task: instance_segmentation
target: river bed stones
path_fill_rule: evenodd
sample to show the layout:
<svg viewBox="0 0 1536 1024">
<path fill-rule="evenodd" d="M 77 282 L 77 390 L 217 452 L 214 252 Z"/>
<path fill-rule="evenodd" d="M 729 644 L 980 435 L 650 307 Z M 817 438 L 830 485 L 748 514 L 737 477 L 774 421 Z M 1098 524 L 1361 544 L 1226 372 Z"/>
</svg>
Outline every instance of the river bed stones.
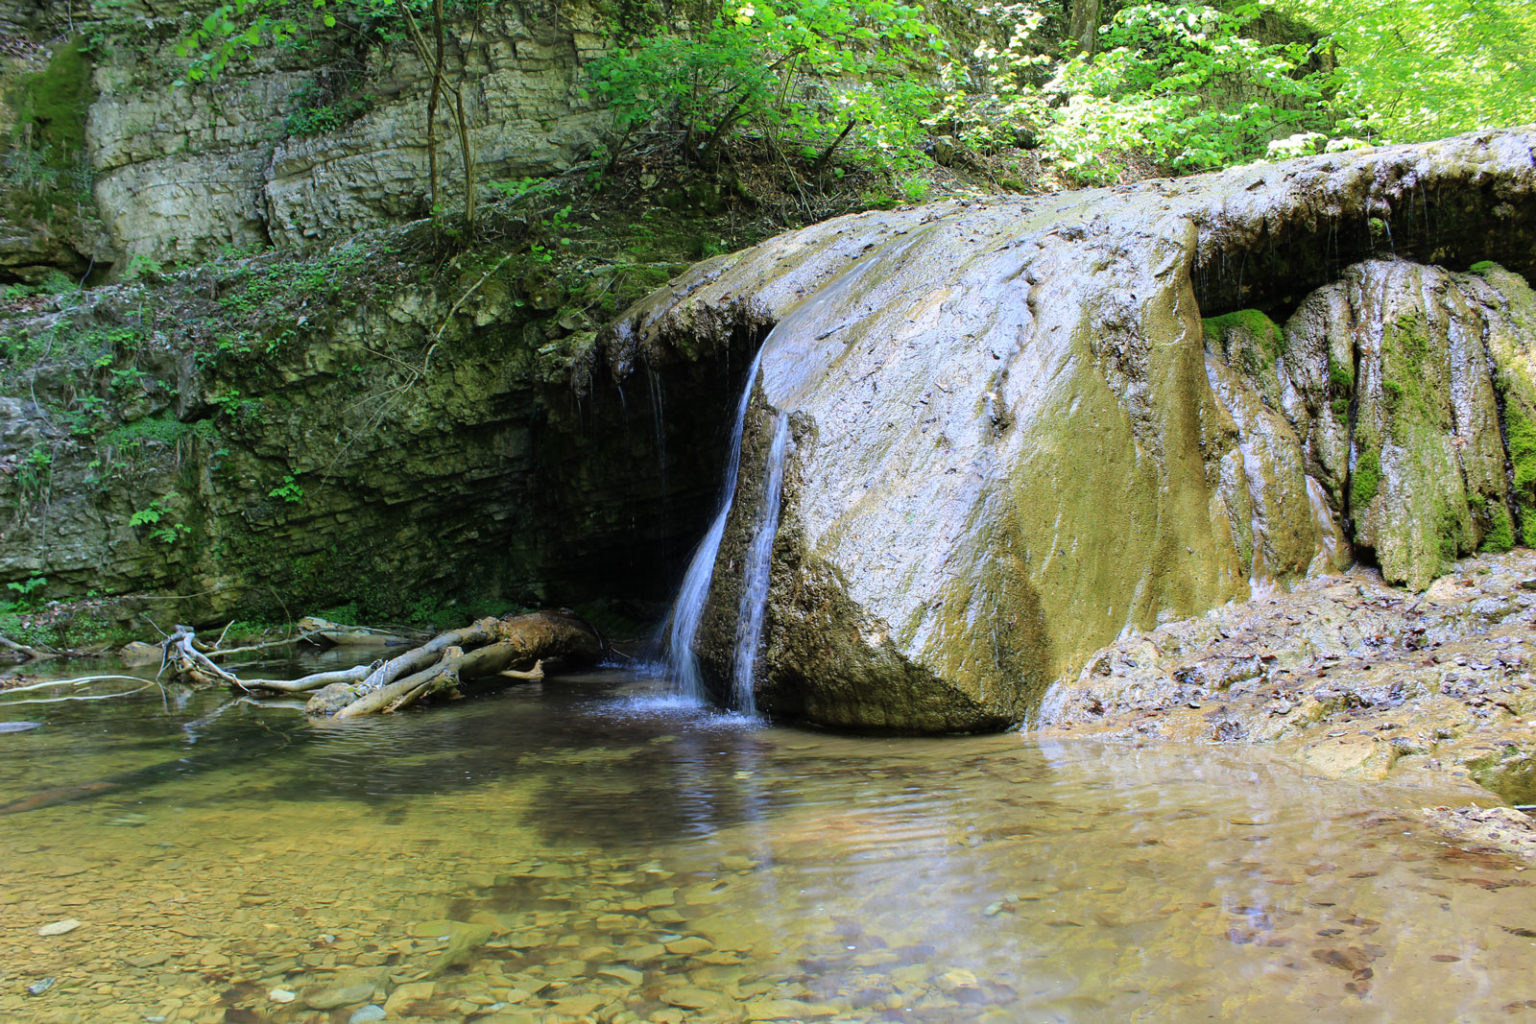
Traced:
<svg viewBox="0 0 1536 1024">
<path fill-rule="evenodd" d="M 1536 566 L 1536 552 L 1521 550 L 1463 560 L 1420 595 L 1387 585 L 1377 573 L 1362 569 L 1305 581 L 1291 591 L 1219 608 L 1203 617 L 1132 634 L 1096 653 L 1078 676 L 1052 687 L 1038 720 L 1040 736 L 1218 744 L 1265 744 L 1323 775 L 1436 786 L 1449 779 L 1478 784 L 1515 802 L 1532 803 L 1531 768 L 1536 745 L 1536 596 L 1521 585 Z"/>
</svg>

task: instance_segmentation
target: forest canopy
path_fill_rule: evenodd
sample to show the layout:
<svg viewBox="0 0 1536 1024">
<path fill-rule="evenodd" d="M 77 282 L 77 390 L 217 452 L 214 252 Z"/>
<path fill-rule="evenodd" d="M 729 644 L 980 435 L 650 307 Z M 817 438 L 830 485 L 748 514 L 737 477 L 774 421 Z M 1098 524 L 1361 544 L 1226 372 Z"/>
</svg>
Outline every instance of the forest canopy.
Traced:
<svg viewBox="0 0 1536 1024">
<path fill-rule="evenodd" d="M 1222 0 L 1211 3 L 1123 2 L 1119 0 L 1015 0 L 971 8 L 954 0 L 706 0 L 681 7 L 658 3 L 600 5 L 608 50 L 586 66 L 587 97 L 613 111 L 612 130 L 602 147 L 608 168 L 637 153 L 668 156 L 711 169 L 734 157 L 792 166 L 803 176 L 821 180 L 856 170 L 899 182 L 932 163 L 959 160 L 1007 186 L 1021 177 L 1091 185 L 1154 173 L 1182 173 L 1319 151 L 1439 137 L 1477 128 L 1520 125 L 1536 99 L 1536 8 L 1526 0 Z M 473 21 L 488 9 L 487 0 L 235 0 L 190 29 L 183 44 L 191 82 L 216 77 L 232 58 L 346 32 L 388 46 L 410 41 L 432 62 L 421 26 Z M 456 112 L 446 103 L 428 116 L 434 122 Z"/>
</svg>

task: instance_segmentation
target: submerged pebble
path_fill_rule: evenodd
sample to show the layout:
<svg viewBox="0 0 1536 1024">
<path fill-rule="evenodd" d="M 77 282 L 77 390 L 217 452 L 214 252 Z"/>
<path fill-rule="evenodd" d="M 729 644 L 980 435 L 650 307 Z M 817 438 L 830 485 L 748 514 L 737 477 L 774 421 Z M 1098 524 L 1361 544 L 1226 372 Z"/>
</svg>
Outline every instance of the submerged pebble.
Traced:
<svg viewBox="0 0 1536 1024">
<path fill-rule="evenodd" d="M 37 934 L 44 937 L 60 936 L 71 932 L 80 927 L 81 922 L 73 918 L 69 918 L 45 925 L 38 929 Z"/>
</svg>

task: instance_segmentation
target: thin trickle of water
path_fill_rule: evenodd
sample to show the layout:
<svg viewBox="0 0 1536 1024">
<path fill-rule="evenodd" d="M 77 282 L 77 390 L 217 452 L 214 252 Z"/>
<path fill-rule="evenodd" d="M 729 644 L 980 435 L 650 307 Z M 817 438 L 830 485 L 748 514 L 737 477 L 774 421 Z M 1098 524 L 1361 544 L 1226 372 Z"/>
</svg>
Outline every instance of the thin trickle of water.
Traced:
<svg viewBox="0 0 1536 1024">
<path fill-rule="evenodd" d="M 776 417 L 776 424 L 765 471 L 766 477 L 764 493 L 754 521 L 738 616 L 732 687 L 732 706 L 748 715 L 756 714 L 753 681 L 767 608 L 773 546 L 779 524 L 783 477 L 789 436 L 788 417 L 781 414 Z"/>
<path fill-rule="evenodd" d="M 667 449 L 665 427 L 663 384 L 659 374 L 653 369 L 647 367 L 647 378 L 650 390 L 653 428 L 658 471 L 664 510 L 669 490 Z"/>
<path fill-rule="evenodd" d="M 709 529 L 692 557 L 673 609 L 667 639 L 667 674 L 675 693 L 701 702 L 707 699 L 707 694 L 692 645 L 697 633 L 712 582 L 714 565 L 723 536 L 737 482 L 746 412 L 764 353 L 773 336 L 771 331 L 749 368 L 736 415 L 720 507 Z"/>
<path fill-rule="evenodd" d="M 1245 440 L 1239 445 L 1250 501 L 1250 530 L 1252 537 L 1252 555 L 1249 575 L 1251 600 L 1266 599 L 1274 595 L 1275 586 L 1270 574 L 1266 549 L 1268 538 L 1267 524 L 1261 511 L 1265 497 L 1265 485 L 1262 461 L 1254 450 L 1251 442 Z"/>
<path fill-rule="evenodd" d="M 1337 565 L 1339 561 L 1341 537 L 1321 483 L 1309 474 L 1305 479 L 1310 508 L 1318 531 L 1320 546 L 1330 566 Z"/>
<path fill-rule="evenodd" d="M 766 354 L 775 345 L 782 351 L 775 362 L 777 377 L 763 379 L 764 388 L 777 402 L 790 400 L 798 384 L 814 376 L 813 370 L 834 348 L 820 344 L 827 335 L 807 334 L 799 329 L 800 323 L 815 323 L 853 290 L 879 259 L 871 253 L 821 289 L 776 326 L 764 340 L 746 375 L 744 388 L 738 404 L 720 507 L 707 533 L 695 551 L 673 608 L 666 636 L 666 672 L 676 694 L 703 702 L 708 696 L 692 647 L 712 584 L 714 567 L 736 488 L 746 412 Z M 750 667 L 744 673 L 737 666 L 732 681 L 737 709 L 750 711 L 752 705 Z M 777 490 L 772 501 L 773 526 L 766 541 L 768 556 L 761 574 L 763 588 L 767 587 L 773 535 L 777 528 L 779 496 Z M 754 653 L 761 640 L 762 610 L 750 649 Z M 737 619 L 737 664 L 741 663 L 742 622 Z M 915 244 L 916 234 L 895 241 L 897 249 Z M 893 245 L 877 251 L 887 257 Z M 787 431 L 787 423 L 778 426 Z"/>
</svg>

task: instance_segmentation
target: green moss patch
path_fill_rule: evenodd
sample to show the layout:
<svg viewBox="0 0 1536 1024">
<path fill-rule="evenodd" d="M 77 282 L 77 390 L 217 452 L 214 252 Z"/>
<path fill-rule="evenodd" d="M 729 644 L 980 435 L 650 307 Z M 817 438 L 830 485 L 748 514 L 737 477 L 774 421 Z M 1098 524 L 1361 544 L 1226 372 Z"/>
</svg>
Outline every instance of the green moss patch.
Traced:
<svg viewBox="0 0 1536 1024">
<path fill-rule="evenodd" d="M 1357 511 L 1365 508 L 1374 500 L 1379 491 L 1381 481 L 1382 469 L 1378 451 L 1368 449 L 1359 456 L 1351 481 L 1351 507 Z"/>
<path fill-rule="evenodd" d="M 1245 309 L 1202 320 L 1204 338 L 1208 344 L 1218 347 L 1226 356 L 1229 363 L 1246 372 L 1252 373 L 1274 365 L 1284 349 L 1284 336 L 1281 327 L 1262 311 L 1255 309 Z"/>
<path fill-rule="evenodd" d="M 78 37 L 56 49 L 44 70 L 22 77 L 5 97 L 17 116 L 11 131 L 11 152 L 8 156 L 8 183 L 32 194 L 32 214 L 46 220 L 59 194 L 88 194 L 90 173 L 86 162 L 85 115 L 95 96 L 87 41 Z"/>
<path fill-rule="evenodd" d="M 1507 508 L 1501 503 L 1495 503 L 1491 508 L 1489 516 L 1489 525 L 1481 545 L 1481 551 L 1496 553 L 1510 551 L 1515 545 L 1515 539 L 1512 518 Z"/>
<path fill-rule="evenodd" d="M 1515 402 L 1510 402 L 1506 407 L 1506 423 L 1509 452 L 1513 467 L 1515 496 L 1524 512 L 1524 543 L 1528 546 L 1536 546 L 1536 425 Z"/>
</svg>

